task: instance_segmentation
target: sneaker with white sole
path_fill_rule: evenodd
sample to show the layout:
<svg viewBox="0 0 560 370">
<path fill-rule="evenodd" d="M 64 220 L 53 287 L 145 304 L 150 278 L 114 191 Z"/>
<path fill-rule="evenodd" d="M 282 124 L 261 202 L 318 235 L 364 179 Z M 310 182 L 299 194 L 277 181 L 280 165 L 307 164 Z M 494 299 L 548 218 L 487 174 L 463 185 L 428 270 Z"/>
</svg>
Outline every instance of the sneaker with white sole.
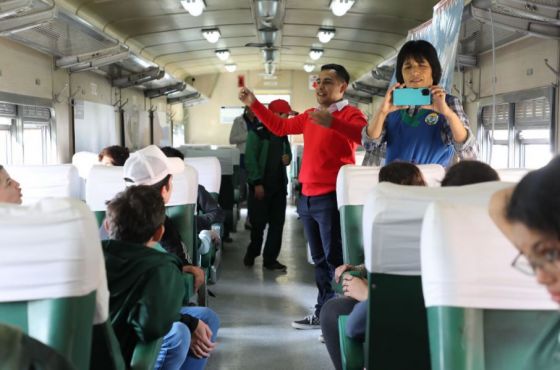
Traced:
<svg viewBox="0 0 560 370">
<path fill-rule="evenodd" d="M 296 329 L 306 330 L 307 329 L 319 329 L 320 327 L 320 318 L 313 314 L 310 314 L 301 320 L 297 320 L 292 322 L 292 327 Z"/>
<path fill-rule="evenodd" d="M 323 334 L 322 334 L 318 337 L 318 341 L 322 343 L 325 343 L 325 340 Z"/>
</svg>

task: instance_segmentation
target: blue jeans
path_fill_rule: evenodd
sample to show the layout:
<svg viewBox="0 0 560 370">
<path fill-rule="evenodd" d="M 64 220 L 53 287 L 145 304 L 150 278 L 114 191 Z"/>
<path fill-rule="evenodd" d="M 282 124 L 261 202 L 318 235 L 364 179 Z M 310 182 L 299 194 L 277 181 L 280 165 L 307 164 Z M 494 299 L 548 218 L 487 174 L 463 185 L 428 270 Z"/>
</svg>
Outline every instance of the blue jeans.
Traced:
<svg viewBox="0 0 560 370">
<path fill-rule="evenodd" d="M 297 210 L 304 227 L 304 232 L 309 245 L 312 258 L 315 265 L 315 278 L 318 291 L 317 303 L 315 307 L 315 315 L 319 317 L 322 305 L 334 296 L 334 292 L 331 285 L 335 268 L 343 263 L 340 223 L 340 216 L 337 206 L 336 193 L 332 192 L 324 195 L 314 196 L 300 196 L 297 206 Z"/>
<path fill-rule="evenodd" d="M 187 326 L 180 322 L 175 322 L 169 332 L 164 336 L 163 341 L 155 366 L 155 370 L 202 370 L 206 365 L 208 358 L 197 358 L 189 350 L 191 339 L 191 334 Z M 207 307 L 184 307 L 179 311 L 183 314 L 188 314 L 201 320 L 209 326 L 212 332 L 212 342 L 216 341 L 217 334 L 220 324 L 217 314 Z"/>
</svg>

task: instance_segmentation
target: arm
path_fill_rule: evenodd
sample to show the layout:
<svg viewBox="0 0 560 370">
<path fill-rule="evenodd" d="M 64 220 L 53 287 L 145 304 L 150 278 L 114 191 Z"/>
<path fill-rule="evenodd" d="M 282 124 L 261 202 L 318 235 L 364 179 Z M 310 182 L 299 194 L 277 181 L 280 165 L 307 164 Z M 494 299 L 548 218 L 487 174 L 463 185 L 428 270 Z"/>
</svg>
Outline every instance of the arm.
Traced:
<svg viewBox="0 0 560 370">
<path fill-rule="evenodd" d="M 366 118 L 362 112 L 358 109 L 353 109 L 353 111 L 348 119 L 343 121 L 343 120 L 339 118 L 334 116 L 332 117 L 331 128 L 336 131 L 340 133 L 354 142 L 361 145 L 361 141 L 362 137 L 361 134 L 363 128 L 367 126 L 367 122 Z M 345 109 L 351 109 L 350 107 Z"/>
<path fill-rule="evenodd" d="M 173 322 L 178 321 L 180 317 L 179 312 L 184 294 L 184 288 L 182 276 L 177 266 L 170 264 L 148 270 L 144 276 L 147 280 L 143 290 L 143 295 L 130 310 L 127 321 L 133 329 L 141 342 L 147 342 L 164 336 L 170 329 Z"/>
<path fill-rule="evenodd" d="M 445 98 L 447 104 L 451 112 L 449 116 L 445 116 L 448 123 L 445 130 L 447 141 L 453 144 L 456 151 L 462 159 L 476 159 L 478 155 L 478 146 L 475 138 L 469 126 L 469 120 L 463 109 L 461 102 L 457 97 L 448 94 Z"/>
<path fill-rule="evenodd" d="M 491 218 L 499 229 L 505 235 L 508 240 L 512 241 L 512 230 L 511 225 L 506 219 L 505 214 L 507 205 L 511 196 L 513 192 L 514 188 L 510 188 L 504 189 L 493 194 L 490 200 L 489 207 L 489 214 Z"/>
<path fill-rule="evenodd" d="M 224 222 L 225 218 L 224 212 L 214 198 L 207 191 L 204 186 L 200 185 L 198 187 L 198 199 L 197 197 L 198 209 L 203 212 L 197 215 L 197 220 L 198 230 L 210 229 L 213 223 L 220 223 Z"/>
<path fill-rule="evenodd" d="M 255 99 L 255 100 L 250 106 L 251 109 L 263 124 L 274 134 L 278 136 L 284 136 L 292 134 L 299 134 L 303 133 L 303 125 L 306 119 L 306 114 L 304 113 L 292 118 L 284 119 L 276 115 Z"/>
<path fill-rule="evenodd" d="M 246 124 L 244 120 L 243 115 L 235 118 L 230 134 L 229 140 L 230 144 L 241 144 L 246 142 L 247 135 Z"/>
<path fill-rule="evenodd" d="M 246 105 L 250 107 L 257 117 L 271 132 L 277 136 L 284 136 L 292 134 L 299 134 L 303 133 L 303 127 L 304 123 L 307 118 L 306 114 L 301 114 L 293 118 L 287 119 L 283 119 L 273 113 L 258 101 L 253 93 L 248 88 L 241 88 L 239 94 L 239 99 Z"/>
</svg>

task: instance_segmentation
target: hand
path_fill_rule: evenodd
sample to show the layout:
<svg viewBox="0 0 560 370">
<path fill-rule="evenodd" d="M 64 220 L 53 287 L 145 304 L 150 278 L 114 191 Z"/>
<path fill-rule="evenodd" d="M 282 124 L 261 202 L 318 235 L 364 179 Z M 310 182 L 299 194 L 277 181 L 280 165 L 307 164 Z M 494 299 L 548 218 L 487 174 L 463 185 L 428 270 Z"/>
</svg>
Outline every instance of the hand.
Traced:
<svg viewBox="0 0 560 370">
<path fill-rule="evenodd" d="M 368 291 L 368 287 L 367 280 L 365 279 L 352 276 L 353 275 L 346 274 L 343 278 L 343 290 L 344 296 L 349 297 L 355 299 L 359 301 L 363 301 L 367 300 L 369 294 Z"/>
<path fill-rule="evenodd" d="M 393 105 L 393 91 L 398 88 L 402 88 L 406 86 L 404 84 L 396 83 L 388 89 L 384 98 L 384 100 L 380 108 L 380 111 L 385 115 L 386 115 L 394 111 L 401 109 L 406 109 L 409 107 L 407 106 L 397 106 Z"/>
<path fill-rule="evenodd" d="M 185 265 L 182 270 L 186 273 L 191 273 L 194 277 L 194 289 L 196 293 L 200 287 L 201 286 L 205 283 L 205 275 L 204 270 L 203 270 L 199 267 L 191 265 Z"/>
<path fill-rule="evenodd" d="M 445 90 L 443 87 L 436 85 L 430 87 L 430 91 L 432 99 L 432 105 L 422 106 L 422 108 L 432 110 L 445 116 L 451 111 L 445 100 L 446 94 Z"/>
<path fill-rule="evenodd" d="M 309 113 L 310 116 L 315 124 L 328 128 L 331 126 L 333 117 L 332 118 L 332 114 L 326 109 L 320 108 L 316 110 Z"/>
<path fill-rule="evenodd" d="M 256 98 L 252 91 L 244 87 L 239 90 L 239 100 L 241 100 L 245 105 L 250 106 L 256 101 Z"/>
<path fill-rule="evenodd" d="M 285 154 L 283 155 L 282 156 L 282 162 L 284 166 L 288 166 L 290 164 L 291 160 L 289 155 Z"/>
<path fill-rule="evenodd" d="M 341 275 L 346 271 L 352 270 L 353 266 L 349 264 L 345 264 L 338 266 L 335 270 L 335 282 L 338 283 L 339 283 Z"/>
<path fill-rule="evenodd" d="M 254 190 L 254 195 L 257 200 L 263 200 L 265 196 L 264 186 L 262 185 L 255 185 Z"/>
<path fill-rule="evenodd" d="M 216 345 L 211 340 L 213 334 L 211 330 L 206 323 L 201 320 L 199 320 L 196 328 L 192 334 L 191 339 L 190 350 L 197 358 L 208 357 L 214 349 Z"/>
</svg>

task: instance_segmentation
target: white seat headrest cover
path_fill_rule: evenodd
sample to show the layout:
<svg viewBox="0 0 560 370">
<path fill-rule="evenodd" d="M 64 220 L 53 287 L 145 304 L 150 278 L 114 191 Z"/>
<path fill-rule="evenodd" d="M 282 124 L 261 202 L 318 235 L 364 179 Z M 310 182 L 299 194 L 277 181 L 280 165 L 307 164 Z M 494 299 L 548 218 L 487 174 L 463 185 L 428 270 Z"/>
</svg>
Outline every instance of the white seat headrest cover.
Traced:
<svg viewBox="0 0 560 370">
<path fill-rule="evenodd" d="M 123 176 L 123 167 L 111 166 L 97 165 L 92 167 L 86 182 L 86 195 L 85 193 L 86 202 L 92 211 L 106 211 L 106 202 L 112 200 L 117 193 L 125 190 L 126 186 Z"/>
<path fill-rule="evenodd" d="M 429 206 L 426 213 L 422 230 L 421 254 L 422 264 L 422 283 L 426 306 L 448 306 L 493 309 L 532 309 L 557 310 L 558 306 L 548 296 L 544 287 L 538 285 L 534 277 L 526 275 L 514 269 L 510 264 L 518 252 L 498 229 L 489 217 L 487 204 L 466 205 L 451 201 L 438 201 Z"/>
<path fill-rule="evenodd" d="M 353 205 L 364 205 L 367 196 L 378 182 L 379 172 L 381 167 L 370 167 L 354 165 L 345 165 L 340 168 L 337 177 L 336 186 L 337 204 L 339 209 L 344 206 Z"/>
<path fill-rule="evenodd" d="M 106 321 L 108 316 L 108 293 L 104 260 L 99 238 L 97 225 L 92 214 L 86 205 L 79 200 L 68 198 L 46 198 L 31 206 L 22 206 L 6 204 L 0 204 L 0 233 L 2 237 L 0 241 L 0 302 L 9 302 L 79 296 L 88 294 L 95 290 L 97 295 L 95 322 L 100 323 Z"/>
<path fill-rule="evenodd" d="M 72 164 L 61 164 L 59 165 L 38 165 L 6 166 L 6 169 L 12 178 L 19 182 L 22 189 L 22 201 L 24 205 L 32 204 L 43 198 L 50 197 L 70 197 L 80 199 L 80 180 L 77 169 Z"/>
<path fill-rule="evenodd" d="M 421 164 L 423 165 L 417 165 L 418 169 L 419 168 L 426 183 L 430 187 L 438 187 L 441 185 L 441 181 L 445 175 L 445 168 L 438 164 Z"/>
<path fill-rule="evenodd" d="M 98 154 L 92 152 L 82 151 L 75 153 L 72 157 L 72 164 L 78 169 L 79 175 L 82 179 L 87 179 L 89 172 L 94 165 L 100 164 L 98 158 Z"/>
<path fill-rule="evenodd" d="M 233 165 L 239 165 L 240 161 L 240 154 L 239 149 L 232 147 L 223 147 L 214 149 L 203 146 L 182 146 L 178 149 L 183 153 L 186 158 L 199 157 L 217 157 L 221 166 L 221 175 L 233 175 Z"/>
<path fill-rule="evenodd" d="M 189 165 L 185 165 L 185 170 L 178 174 L 173 175 L 172 179 L 173 187 L 170 199 L 166 206 L 182 205 L 189 204 L 197 204 L 198 186 L 198 175 L 195 169 Z"/>
<path fill-rule="evenodd" d="M 363 213 L 363 234 L 365 261 L 366 267 L 370 272 L 406 275 L 420 275 L 420 242 L 422 219 L 429 204 L 434 201 L 444 199 L 456 199 L 466 203 L 487 203 L 490 197 L 495 191 L 513 185 L 509 183 L 497 182 L 489 182 L 459 187 L 430 187 L 398 185 L 390 183 L 379 183 L 367 197 Z"/>
<path fill-rule="evenodd" d="M 499 176 L 502 181 L 513 182 L 517 183 L 518 182 L 530 171 L 529 169 L 521 168 L 511 168 L 509 169 L 498 169 L 496 170 Z"/>
<path fill-rule="evenodd" d="M 206 188 L 207 191 L 213 193 L 219 193 L 221 182 L 221 166 L 219 161 L 217 157 L 196 157 L 194 158 L 185 158 L 185 163 L 193 167 L 197 171 L 198 175 L 198 183 Z"/>
</svg>

